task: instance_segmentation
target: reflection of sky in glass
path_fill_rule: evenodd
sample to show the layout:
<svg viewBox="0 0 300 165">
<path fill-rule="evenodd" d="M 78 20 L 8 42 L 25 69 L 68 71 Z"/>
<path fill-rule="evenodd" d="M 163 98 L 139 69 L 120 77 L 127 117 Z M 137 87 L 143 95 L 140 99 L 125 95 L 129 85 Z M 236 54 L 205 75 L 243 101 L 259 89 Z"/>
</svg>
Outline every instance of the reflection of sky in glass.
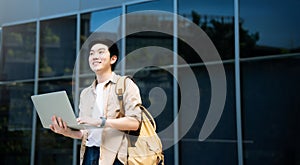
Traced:
<svg viewBox="0 0 300 165">
<path fill-rule="evenodd" d="M 262 1 L 258 0 L 255 3 L 253 0 L 249 1 L 241 1 L 240 7 L 241 17 L 245 22 L 243 27 L 248 28 L 252 32 L 259 32 L 260 36 L 259 44 L 271 46 L 275 46 L 279 47 L 290 48 L 300 47 L 300 35 L 299 31 L 300 27 L 299 17 L 300 13 L 299 11 L 300 5 L 300 0 L 294 0 L 278 1 L 280 0 L 266 1 L 267 0 Z"/>
<path fill-rule="evenodd" d="M 273 47 L 293 48 L 300 47 L 300 33 L 298 29 L 300 29 L 300 23 L 298 18 L 300 14 L 299 10 L 300 6 L 300 0 L 289 0 L 283 1 L 275 0 L 271 1 L 263 0 L 240 0 L 240 16 L 244 22 L 243 27 L 251 34 L 258 32 L 260 36 L 258 43 L 260 45 L 275 46 Z M 192 10 L 204 15 L 229 16 L 234 16 L 234 0 L 212 0 L 214 1 L 207 0 L 203 1 L 185 0 L 179 0 L 179 14 L 191 14 Z"/>
<path fill-rule="evenodd" d="M 94 11 L 91 15 L 90 30 L 92 32 L 93 32 L 102 25 L 106 22 L 111 20 L 121 15 L 122 13 L 122 12 L 121 8 L 113 8 L 115 9 L 111 9 L 95 12 Z M 108 33 L 109 32 L 117 32 L 120 25 L 116 25 L 118 26 L 111 27 L 106 29 Z"/>
<path fill-rule="evenodd" d="M 153 1 L 140 4 L 132 5 L 131 5 L 127 7 L 127 12 L 130 12 L 144 10 L 160 10 L 164 11 L 173 12 L 173 0 L 155 0 Z"/>
<path fill-rule="evenodd" d="M 243 27 L 251 34 L 258 32 L 260 37 L 258 43 L 260 45 L 288 48 L 293 48 L 300 47 L 300 23 L 297 18 L 300 16 L 300 1 L 296 0 L 287 0 L 283 2 L 278 0 L 271 1 L 263 0 L 244 0 L 240 2 L 240 17 L 244 22 Z M 234 16 L 234 0 L 216 0 L 212 1 L 208 0 L 203 1 L 187 0 L 179 0 L 178 11 L 180 15 L 190 15 L 192 10 L 193 10 L 203 15 L 214 16 Z M 127 11 L 130 12 L 144 10 L 162 10 L 172 12 L 173 10 L 173 2 L 170 0 L 162 0 L 158 1 L 154 1 L 135 5 L 128 6 Z M 101 25 L 107 21 L 122 14 L 120 7 L 116 9 L 111 9 L 92 13 L 91 31 L 95 30 Z M 116 32 L 118 27 L 111 27 L 108 31 Z"/>
<path fill-rule="evenodd" d="M 179 14 L 191 14 L 192 9 L 193 10 L 196 11 L 200 14 L 212 15 L 227 16 L 233 16 L 233 0 L 227 1 L 229 0 L 216 0 L 212 1 L 208 0 L 204 1 L 184 0 L 179 0 L 179 7 L 178 12 L 179 10 Z"/>
</svg>

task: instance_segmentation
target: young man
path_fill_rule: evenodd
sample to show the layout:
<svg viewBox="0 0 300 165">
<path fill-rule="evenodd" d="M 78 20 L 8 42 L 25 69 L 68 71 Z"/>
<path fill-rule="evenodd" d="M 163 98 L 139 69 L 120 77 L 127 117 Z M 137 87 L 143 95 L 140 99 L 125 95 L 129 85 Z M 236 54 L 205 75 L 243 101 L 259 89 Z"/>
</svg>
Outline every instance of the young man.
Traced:
<svg viewBox="0 0 300 165">
<path fill-rule="evenodd" d="M 87 87 L 81 92 L 79 110 L 80 108 L 79 118 L 77 119 L 78 123 L 88 124 L 96 126 L 103 127 L 98 129 L 80 130 L 73 130 L 67 127 L 67 124 L 60 117 L 52 116 L 52 124 L 50 127 L 52 131 L 58 134 L 76 139 L 82 139 L 82 142 L 80 154 L 80 164 L 88 165 L 95 164 L 108 165 L 125 164 L 127 160 L 127 149 L 128 143 L 123 130 L 138 130 L 141 118 L 141 111 L 138 105 L 141 104 L 141 99 L 138 87 L 136 85 L 132 80 L 126 78 L 126 90 L 123 96 L 123 101 L 125 112 L 125 117 L 117 118 L 120 108 L 119 101 L 115 92 L 116 82 L 120 76 L 115 74 L 113 70 L 118 59 L 118 49 L 116 44 L 108 40 L 95 40 L 90 43 L 89 50 L 89 65 L 91 69 L 96 75 L 96 79 L 91 86 Z"/>
</svg>

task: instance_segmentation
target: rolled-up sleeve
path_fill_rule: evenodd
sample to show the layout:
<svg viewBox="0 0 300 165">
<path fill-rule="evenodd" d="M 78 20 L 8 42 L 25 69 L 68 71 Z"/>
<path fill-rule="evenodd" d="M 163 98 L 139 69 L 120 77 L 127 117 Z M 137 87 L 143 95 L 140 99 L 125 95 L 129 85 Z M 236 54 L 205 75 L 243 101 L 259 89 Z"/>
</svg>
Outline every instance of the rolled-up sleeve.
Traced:
<svg viewBox="0 0 300 165">
<path fill-rule="evenodd" d="M 125 112 L 125 116 L 133 117 L 140 121 L 141 121 L 141 110 L 139 106 L 140 105 L 142 104 L 139 88 L 138 87 L 131 79 L 127 78 L 126 81 L 126 89 L 124 95 L 123 94 Z"/>
</svg>

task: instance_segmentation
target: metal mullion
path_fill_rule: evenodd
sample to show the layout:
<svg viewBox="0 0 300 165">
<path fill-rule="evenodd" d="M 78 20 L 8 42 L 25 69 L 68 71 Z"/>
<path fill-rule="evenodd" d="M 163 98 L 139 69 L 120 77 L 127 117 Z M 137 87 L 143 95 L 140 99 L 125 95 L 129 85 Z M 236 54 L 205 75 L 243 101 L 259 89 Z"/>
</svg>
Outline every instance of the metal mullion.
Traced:
<svg viewBox="0 0 300 165">
<path fill-rule="evenodd" d="M 234 20 L 235 42 L 235 81 L 236 105 L 236 119 L 237 137 L 237 141 L 238 161 L 238 165 L 243 165 L 243 148 L 242 135 L 241 108 L 241 98 L 240 79 L 240 58 L 239 39 L 239 0 L 234 0 Z"/>
<path fill-rule="evenodd" d="M 126 10 L 127 12 L 126 8 L 127 6 L 124 2 L 122 5 L 122 15 L 121 20 L 122 18 L 121 24 L 122 22 L 121 27 L 122 27 L 121 34 L 121 56 L 119 60 L 121 60 L 120 66 L 121 64 L 121 70 L 120 74 L 123 75 L 125 75 L 126 71 L 125 72 L 126 66 L 126 60 L 124 60 L 126 55 Z"/>
<path fill-rule="evenodd" d="M 173 12 L 174 10 L 173 17 L 173 76 L 174 74 L 173 81 L 173 94 L 174 92 L 173 101 L 173 120 L 178 122 L 174 123 L 174 147 L 174 165 L 179 165 L 179 145 L 178 141 L 179 131 L 179 127 L 178 120 L 176 120 L 178 112 L 178 87 L 177 83 L 178 77 L 178 61 L 177 57 L 178 51 L 178 43 L 177 39 L 178 33 L 178 19 L 177 21 L 178 7 L 177 0 L 173 0 Z"/>
<path fill-rule="evenodd" d="M 39 58 L 40 34 L 40 22 L 41 21 L 37 20 L 36 25 L 36 40 L 35 65 L 35 69 L 34 86 L 34 93 L 35 95 L 38 94 L 38 87 L 39 69 Z M 33 113 L 32 125 L 32 129 L 31 146 L 31 151 L 30 164 L 33 165 L 35 164 L 35 153 L 36 133 L 37 115 L 35 108 L 33 108 L 32 115 Z"/>
<path fill-rule="evenodd" d="M 76 49 L 75 60 L 76 58 L 75 65 L 75 87 L 74 92 L 75 90 L 73 97 L 74 95 L 74 104 L 75 114 L 78 115 L 79 111 L 79 106 L 78 108 L 79 102 L 79 83 L 80 65 L 80 33 L 81 29 L 80 27 L 81 21 L 81 17 L 80 13 L 77 13 L 77 21 L 76 44 Z M 73 141 L 73 157 L 72 164 L 75 165 L 77 164 L 77 147 L 78 141 L 79 140 L 75 139 Z"/>
</svg>

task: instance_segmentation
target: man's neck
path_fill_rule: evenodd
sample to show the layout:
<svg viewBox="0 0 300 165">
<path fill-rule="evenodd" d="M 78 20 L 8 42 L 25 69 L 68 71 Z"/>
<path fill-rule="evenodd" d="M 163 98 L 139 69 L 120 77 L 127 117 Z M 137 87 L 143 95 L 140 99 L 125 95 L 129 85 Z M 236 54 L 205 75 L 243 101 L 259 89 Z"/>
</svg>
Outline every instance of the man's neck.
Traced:
<svg viewBox="0 0 300 165">
<path fill-rule="evenodd" d="M 109 79 L 112 75 L 112 71 L 108 72 L 107 72 L 99 74 L 96 75 L 97 79 L 97 82 L 100 83 L 104 82 Z"/>
</svg>

